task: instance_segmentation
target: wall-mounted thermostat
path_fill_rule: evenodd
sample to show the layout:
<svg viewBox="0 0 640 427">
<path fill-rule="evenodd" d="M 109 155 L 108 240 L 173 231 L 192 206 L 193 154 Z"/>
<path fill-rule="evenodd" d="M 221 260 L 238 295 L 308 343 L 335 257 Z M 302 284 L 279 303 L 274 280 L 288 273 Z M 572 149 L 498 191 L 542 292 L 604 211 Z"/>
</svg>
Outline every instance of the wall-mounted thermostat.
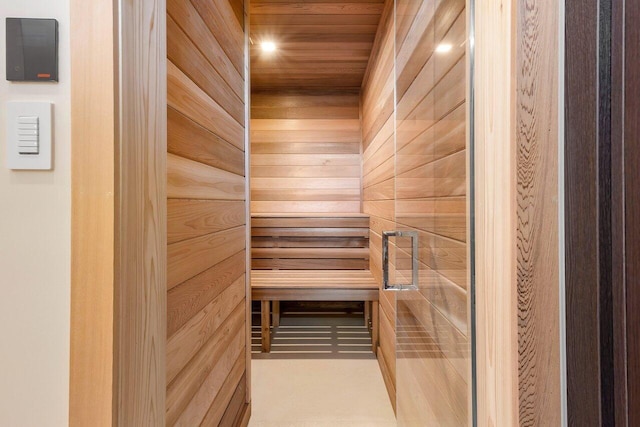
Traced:
<svg viewBox="0 0 640 427">
<path fill-rule="evenodd" d="M 54 19 L 6 18 L 6 79 L 10 81 L 58 81 L 58 22 Z"/>
<path fill-rule="evenodd" d="M 18 170 L 47 170 L 52 169 L 52 111 L 53 105 L 49 102 L 7 102 L 7 109 L 7 164 L 8 168 Z"/>
</svg>

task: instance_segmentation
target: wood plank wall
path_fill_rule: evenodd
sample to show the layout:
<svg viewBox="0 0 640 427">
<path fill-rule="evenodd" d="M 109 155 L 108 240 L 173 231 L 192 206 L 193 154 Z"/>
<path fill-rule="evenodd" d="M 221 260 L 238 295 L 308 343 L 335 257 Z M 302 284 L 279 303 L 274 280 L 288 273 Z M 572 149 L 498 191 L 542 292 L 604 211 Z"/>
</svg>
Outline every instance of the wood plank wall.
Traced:
<svg viewBox="0 0 640 427">
<path fill-rule="evenodd" d="M 271 92 L 252 92 L 251 111 L 251 212 L 256 214 L 275 213 L 311 213 L 316 212 L 339 213 L 361 213 L 361 181 L 359 97 L 357 92 L 341 91 L 337 92 L 317 91 L 296 92 L 270 91 Z"/>
<path fill-rule="evenodd" d="M 370 215 L 370 270 L 382 288 L 382 230 L 395 230 L 395 192 L 394 105 L 394 76 L 393 72 L 394 50 L 393 17 L 393 0 L 387 0 L 382 14 L 371 57 L 363 83 L 361 95 L 361 101 L 363 161 L 363 212 Z M 396 302 L 394 293 L 381 292 L 379 304 L 380 346 L 377 353 L 381 371 L 394 408 L 396 403 L 396 383 L 395 312 Z"/>
<path fill-rule="evenodd" d="M 245 141 L 245 83 L 244 22 L 242 1 L 233 0 L 167 0 L 168 122 L 167 206 L 168 210 L 167 351 L 166 373 L 167 377 L 166 425 L 232 425 L 244 415 L 247 384 L 246 311 L 246 288 Z"/>
</svg>

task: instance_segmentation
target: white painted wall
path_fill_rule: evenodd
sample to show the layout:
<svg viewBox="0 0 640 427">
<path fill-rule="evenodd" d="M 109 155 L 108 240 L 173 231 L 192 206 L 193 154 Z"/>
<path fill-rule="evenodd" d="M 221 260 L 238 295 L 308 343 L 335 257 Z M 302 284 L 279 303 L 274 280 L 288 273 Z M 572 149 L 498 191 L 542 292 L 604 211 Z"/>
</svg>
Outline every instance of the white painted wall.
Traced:
<svg viewBox="0 0 640 427">
<path fill-rule="evenodd" d="M 0 426 L 31 427 L 68 426 L 70 279 L 70 85 L 69 0 L 0 0 L 0 315 Z M 59 22 L 59 83 L 11 83 L 6 81 L 5 68 L 5 17 L 56 18 Z M 6 100 L 41 100 L 54 102 L 54 171 L 9 171 L 6 166 Z"/>
</svg>

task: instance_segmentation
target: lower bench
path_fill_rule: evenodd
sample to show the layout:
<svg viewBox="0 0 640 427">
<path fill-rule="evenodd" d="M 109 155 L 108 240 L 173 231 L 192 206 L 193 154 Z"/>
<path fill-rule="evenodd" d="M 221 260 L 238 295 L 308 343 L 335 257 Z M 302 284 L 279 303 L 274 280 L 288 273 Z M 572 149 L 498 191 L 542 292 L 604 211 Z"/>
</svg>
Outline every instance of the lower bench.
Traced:
<svg viewBox="0 0 640 427">
<path fill-rule="evenodd" d="M 271 323 L 270 314 L 272 301 L 274 305 L 274 327 L 279 325 L 279 301 L 365 301 L 365 321 L 371 320 L 372 344 L 372 350 L 376 353 L 378 337 L 378 302 L 379 290 L 376 282 L 369 270 L 251 270 L 251 284 L 252 300 L 261 300 L 261 321 L 262 352 L 269 352 L 271 344 Z M 371 310 L 367 309 L 371 303 Z"/>
</svg>

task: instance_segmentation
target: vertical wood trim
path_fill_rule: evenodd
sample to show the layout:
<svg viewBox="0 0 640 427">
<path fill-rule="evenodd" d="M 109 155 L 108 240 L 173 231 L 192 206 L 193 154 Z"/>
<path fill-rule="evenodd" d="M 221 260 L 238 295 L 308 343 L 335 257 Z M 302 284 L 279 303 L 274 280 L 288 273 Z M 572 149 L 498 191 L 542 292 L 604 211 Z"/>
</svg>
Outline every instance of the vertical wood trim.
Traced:
<svg viewBox="0 0 640 427">
<path fill-rule="evenodd" d="M 624 136 L 622 148 L 624 173 L 623 197 L 624 223 L 624 244 L 625 258 L 624 273 L 626 301 L 626 348 L 617 351 L 626 351 L 626 387 L 622 387 L 627 396 L 624 408 L 627 412 L 628 425 L 635 426 L 640 424 L 640 286 L 640 225 L 637 218 L 640 207 L 640 128 L 637 118 L 640 113 L 640 101 L 637 95 L 640 90 L 640 77 L 638 71 L 639 63 L 638 52 L 640 48 L 640 29 L 637 24 L 640 17 L 640 6 L 637 2 L 625 1 L 624 60 L 624 130 Z"/>
<path fill-rule="evenodd" d="M 613 357 L 613 380 L 614 390 L 611 394 L 614 402 L 615 425 L 624 426 L 629 425 L 628 413 L 627 350 L 627 323 L 626 306 L 627 290 L 625 284 L 625 241 L 624 170 L 624 97 L 624 70 L 625 66 L 624 53 L 626 48 L 624 40 L 625 34 L 625 1 L 620 2 L 612 2 L 611 80 L 611 142 L 612 150 L 611 185 L 612 189 L 611 193 L 612 207 L 611 215 L 612 247 L 612 275 L 613 345 L 614 352 Z"/>
<path fill-rule="evenodd" d="M 565 124 L 566 246 L 567 370 L 567 405 L 569 425 L 593 426 L 600 425 L 600 344 L 598 312 L 598 228 L 598 158 L 597 154 L 598 134 L 597 66 L 598 54 L 598 1 L 592 0 L 579 5 L 573 2 L 566 2 L 566 91 Z"/>
<path fill-rule="evenodd" d="M 117 45 L 115 32 L 116 12 L 113 0 L 97 0 L 93 1 L 71 0 L 71 48 L 72 164 L 71 295 L 71 324 L 69 426 L 109 426 L 113 424 L 114 302 L 114 207 L 115 175 L 116 71 L 115 50 Z"/>
<path fill-rule="evenodd" d="M 509 426 L 518 424 L 518 329 L 516 289 L 516 182 L 515 117 L 516 83 L 515 79 L 516 1 L 502 2 L 476 2 L 475 17 L 475 63 L 474 76 L 476 105 L 483 107 L 475 109 L 475 177 L 476 251 L 477 387 L 478 411 L 477 418 L 479 426 Z"/>
<path fill-rule="evenodd" d="M 121 74 L 119 82 L 118 137 L 116 211 L 116 289 L 117 361 L 115 373 L 117 384 L 117 425 L 164 425 L 166 385 L 165 364 L 166 350 L 166 263 L 167 233 L 166 229 L 167 133 L 166 6 L 164 0 L 147 0 L 132 2 L 121 2 L 119 35 L 120 39 L 119 66 Z"/>
<path fill-rule="evenodd" d="M 558 46 L 558 1 L 519 0 L 517 11 L 517 95 L 516 118 L 517 168 L 517 262 L 519 421 L 520 425 L 561 425 L 560 370 L 558 217 L 558 71 L 558 59 L 556 53 Z"/>
<path fill-rule="evenodd" d="M 166 237 L 165 183 L 166 179 L 166 94 L 164 1 L 146 0 L 118 8 L 120 2 L 113 0 L 80 1 L 73 0 L 71 4 L 72 76 L 72 274 L 70 420 L 71 426 L 164 425 L 164 366 L 166 307 L 165 303 Z"/>
</svg>

